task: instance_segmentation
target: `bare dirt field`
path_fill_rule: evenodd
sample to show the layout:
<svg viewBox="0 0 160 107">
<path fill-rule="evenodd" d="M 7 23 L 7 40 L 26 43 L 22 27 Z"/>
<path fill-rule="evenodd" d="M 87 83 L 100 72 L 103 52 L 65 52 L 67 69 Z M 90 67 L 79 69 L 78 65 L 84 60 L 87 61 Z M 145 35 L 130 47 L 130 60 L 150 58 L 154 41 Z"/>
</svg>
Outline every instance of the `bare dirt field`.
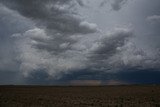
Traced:
<svg viewBox="0 0 160 107">
<path fill-rule="evenodd" d="M 8 86 L 0 86 L 0 107 L 160 107 L 160 86 L 152 85 L 148 86 L 142 85 L 134 85 L 130 86 L 87 86 L 79 86 L 75 87 L 71 86 L 63 86 L 65 87 L 59 86 Z"/>
</svg>

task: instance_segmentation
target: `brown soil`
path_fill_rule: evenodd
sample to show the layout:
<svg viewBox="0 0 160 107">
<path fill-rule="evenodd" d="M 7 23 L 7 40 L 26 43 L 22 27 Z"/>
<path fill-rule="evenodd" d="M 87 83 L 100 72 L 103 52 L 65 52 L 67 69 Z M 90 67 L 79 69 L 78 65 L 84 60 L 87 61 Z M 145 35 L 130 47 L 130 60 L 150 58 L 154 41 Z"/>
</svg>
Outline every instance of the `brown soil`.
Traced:
<svg viewBox="0 0 160 107">
<path fill-rule="evenodd" d="M 68 86 L 63 87 L 59 86 L 60 87 L 52 86 L 0 86 L 0 107 L 160 107 L 160 86 L 153 85 L 151 86 L 142 86 L 135 85 L 131 86 L 89 86 L 91 87 L 83 86 L 78 86 L 76 87 Z"/>
</svg>

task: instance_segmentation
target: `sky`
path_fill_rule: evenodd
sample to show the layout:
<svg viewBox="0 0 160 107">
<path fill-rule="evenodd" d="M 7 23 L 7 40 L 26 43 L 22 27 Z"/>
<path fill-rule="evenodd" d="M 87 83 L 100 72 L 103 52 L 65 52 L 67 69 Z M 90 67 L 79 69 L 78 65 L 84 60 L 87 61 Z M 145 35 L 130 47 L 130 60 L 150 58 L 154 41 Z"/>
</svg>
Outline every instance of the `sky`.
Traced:
<svg viewBox="0 0 160 107">
<path fill-rule="evenodd" d="M 108 85 L 131 84 L 160 84 L 160 5 L 160 0 L 0 0 L 0 85 L 26 85 L 30 84 L 45 85 Z"/>
</svg>

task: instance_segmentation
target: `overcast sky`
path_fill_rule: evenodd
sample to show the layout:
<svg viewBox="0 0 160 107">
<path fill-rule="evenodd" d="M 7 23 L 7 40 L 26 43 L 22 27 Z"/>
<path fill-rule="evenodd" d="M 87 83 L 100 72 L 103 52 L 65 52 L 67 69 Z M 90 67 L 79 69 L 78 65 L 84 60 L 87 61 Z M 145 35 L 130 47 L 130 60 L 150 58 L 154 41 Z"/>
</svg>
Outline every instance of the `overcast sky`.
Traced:
<svg viewBox="0 0 160 107">
<path fill-rule="evenodd" d="M 160 4 L 160 0 L 0 0 L 0 84 L 41 84 L 46 85 L 50 84 L 57 85 L 85 85 L 122 84 L 149 83 L 153 84 L 160 83 Z"/>
</svg>

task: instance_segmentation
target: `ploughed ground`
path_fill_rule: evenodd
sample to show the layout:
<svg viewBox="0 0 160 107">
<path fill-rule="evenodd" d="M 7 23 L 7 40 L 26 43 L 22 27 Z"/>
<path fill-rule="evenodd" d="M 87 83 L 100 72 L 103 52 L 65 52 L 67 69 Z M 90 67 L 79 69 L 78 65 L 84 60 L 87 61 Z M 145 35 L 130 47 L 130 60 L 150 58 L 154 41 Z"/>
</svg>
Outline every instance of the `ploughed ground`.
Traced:
<svg viewBox="0 0 160 107">
<path fill-rule="evenodd" d="M 16 86 L 12 85 L 14 86 L 0 86 L 0 107 L 160 107 L 160 86 L 158 85 L 142 85 L 110 86 Z"/>
</svg>

